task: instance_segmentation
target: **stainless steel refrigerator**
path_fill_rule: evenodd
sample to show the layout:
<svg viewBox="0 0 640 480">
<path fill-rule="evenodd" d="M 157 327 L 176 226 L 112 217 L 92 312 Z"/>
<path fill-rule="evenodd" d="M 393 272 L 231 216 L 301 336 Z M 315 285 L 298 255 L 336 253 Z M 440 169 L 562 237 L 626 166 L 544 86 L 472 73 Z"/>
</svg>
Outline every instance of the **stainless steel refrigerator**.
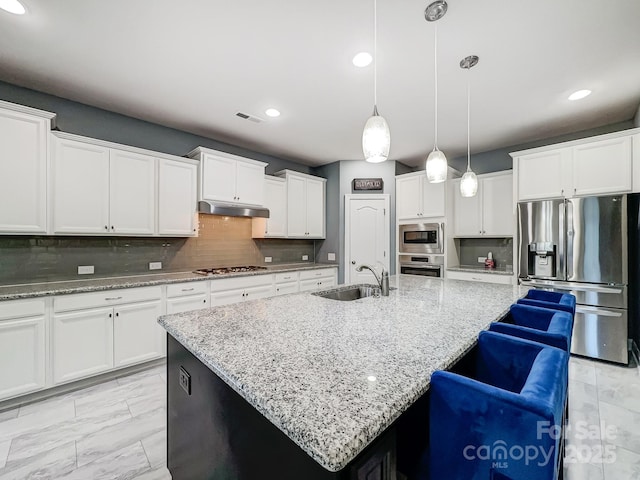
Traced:
<svg viewBox="0 0 640 480">
<path fill-rule="evenodd" d="M 628 364 L 628 270 L 627 195 L 607 196 L 525 202 L 518 203 L 519 237 L 519 276 L 522 284 L 541 289 L 575 294 L 577 302 L 571 353 L 624 364 Z"/>
</svg>

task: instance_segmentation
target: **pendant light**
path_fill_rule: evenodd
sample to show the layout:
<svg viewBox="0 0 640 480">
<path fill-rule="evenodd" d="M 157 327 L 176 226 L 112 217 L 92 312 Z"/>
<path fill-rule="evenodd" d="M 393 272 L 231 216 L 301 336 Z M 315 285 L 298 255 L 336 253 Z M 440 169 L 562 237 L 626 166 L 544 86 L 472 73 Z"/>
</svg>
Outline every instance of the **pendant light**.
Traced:
<svg viewBox="0 0 640 480">
<path fill-rule="evenodd" d="M 462 178 L 460 184 L 460 192 L 463 197 L 472 197 L 476 195 L 478 187 L 478 182 L 476 174 L 471 170 L 470 163 L 470 76 L 470 69 L 478 63 L 479 57 L 474 55 L 464 58 L 460 63 L 460 67 L 467 70 L 467 148 L 467 169 Z"/>
<path fill-rule="evenodd" d="M 446 181 L 448 168 L 446 156 L 437 147 L 438 104 L 437 45 L 437 25 L 434 25 L 434 74 L 435 96 L 435 111 L 434 146 L 433 150 L 429 155 L 426 162 L 426 172 L 427 178 L 430 183 L 440 183 Z M 435 22 L 445 16 L 448 6 L 445 0 L 437 0 L 429 5 L 425 11 L 425 19 L 429 22 Z"/>
<path fill-rule="evenodd" d="M 377 163 L 386 161 L 389 155 L 390 143 L 390 133 L 388 125 L 385 119 L 378 114 L 377 107 L 377 0 L 374 0 L 374 56 L 373 60 L 374 66 L 374 103 L 373 114 L 367 121 L 364 127 L 362 138 L 362 147 L 366 162 Z"/>
</svg>

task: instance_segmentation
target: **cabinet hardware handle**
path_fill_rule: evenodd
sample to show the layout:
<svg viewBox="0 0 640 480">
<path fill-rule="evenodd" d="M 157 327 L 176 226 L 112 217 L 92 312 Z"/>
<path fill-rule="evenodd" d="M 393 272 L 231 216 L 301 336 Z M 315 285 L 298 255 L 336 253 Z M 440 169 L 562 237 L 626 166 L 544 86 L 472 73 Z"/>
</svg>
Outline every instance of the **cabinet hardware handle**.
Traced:
<svg viewBox="0 0 640 480">
<path fill-rule="evenodd" d="M 577 188 L 574 188 L 574 195 L 577 194 Z"/>
<path fill-rule="evenodd" d="M 561 189 L 561 196 L 565 195 L 564 194 L 564 189 Z"/>
<path fill-rule="evenodd" d="M 277 288 L 276 291 L 279 292 L 280 290 L 280 288 Z"/>
<path fill-rule="evenodd" d="M 182 291 L 184 292 L 193 291 L 194 289 L 195 288 L 184 289 L 183 287 Z"/>
<path fill-rule="evenodd" d="M 114 230 L 114 226 L 112 224 L 111 229 L 112 230 Z"/>
<path fill-rule="evenodd" d="M 119 297 L 106 297 L 105 300 L 107 301 L 111 301 L 118 300 L 122 299 L 122 296 L 117 296 Z"/>
<path fill-rule="evenodd" d="M 112 314 L 110 312 L 109 317 L 110 318 L 112 318 Z"/>
<path fill-rule="evenodd" d="M 106 225 L 104 226 L 105 230 L 108 230 L 108 226 Z"/>
<path fill-rule="evenodd" d="M 196 232 L 196 229 L 194 227 L 193 232 Z"/>
<path fill-rule="evenodd" d="M 116 312 L 115 316 L 116 314 L 116 317 L 119 317 L 119 312 Z"/>
<path fill-rule="evenodd" d="M 206 303 L 206 299 L 205 300 L 204 298 L 203 303 Z"/>
</svg>

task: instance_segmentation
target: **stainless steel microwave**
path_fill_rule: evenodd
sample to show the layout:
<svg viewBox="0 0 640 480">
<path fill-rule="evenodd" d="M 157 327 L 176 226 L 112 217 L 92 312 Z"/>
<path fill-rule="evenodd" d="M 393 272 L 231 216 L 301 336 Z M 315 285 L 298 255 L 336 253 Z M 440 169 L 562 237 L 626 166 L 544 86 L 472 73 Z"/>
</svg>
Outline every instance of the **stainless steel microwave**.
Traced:
<svg viewBox="0 0 640 480">
<path fill-rule="evenodd" d="M 400 254 L 443 254 L 443 230 L 444 228 L 442 223 L 421 223 L 419 224 L 405 224 L 399 226 L 399 236 L 398 249 Z"/>
</svg>

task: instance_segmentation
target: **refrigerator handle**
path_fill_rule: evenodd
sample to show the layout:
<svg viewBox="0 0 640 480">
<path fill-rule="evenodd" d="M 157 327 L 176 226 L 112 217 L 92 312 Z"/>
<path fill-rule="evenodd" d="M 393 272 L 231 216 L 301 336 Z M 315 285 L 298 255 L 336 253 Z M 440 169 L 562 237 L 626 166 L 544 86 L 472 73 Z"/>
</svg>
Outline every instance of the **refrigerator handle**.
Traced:
<svg viewBox="0 0 640 480">
<path fill-rule="evenodd" d="M 566 279 L 571 280 L 574 275 L 573 267 L 574 259 L 574 246 L 573 242 L 574 228 L 574 215 L 573 204 L 571 200 L 567 200 L 565 203 L 566 207 L 566 241 L 564 242 L 566 246 Z"/>
<path fill-rule="evenodd" d="M 558 220 L 559 224 L 558 251 L 558 263 L 555 274 L 557 279 L 564 280 L 566 277 L 566 254 L 565 250 L 566 246 L 565 236 L 566 224 L 565 219 L 566 201 L 559 204 Z"/>
</svg>

